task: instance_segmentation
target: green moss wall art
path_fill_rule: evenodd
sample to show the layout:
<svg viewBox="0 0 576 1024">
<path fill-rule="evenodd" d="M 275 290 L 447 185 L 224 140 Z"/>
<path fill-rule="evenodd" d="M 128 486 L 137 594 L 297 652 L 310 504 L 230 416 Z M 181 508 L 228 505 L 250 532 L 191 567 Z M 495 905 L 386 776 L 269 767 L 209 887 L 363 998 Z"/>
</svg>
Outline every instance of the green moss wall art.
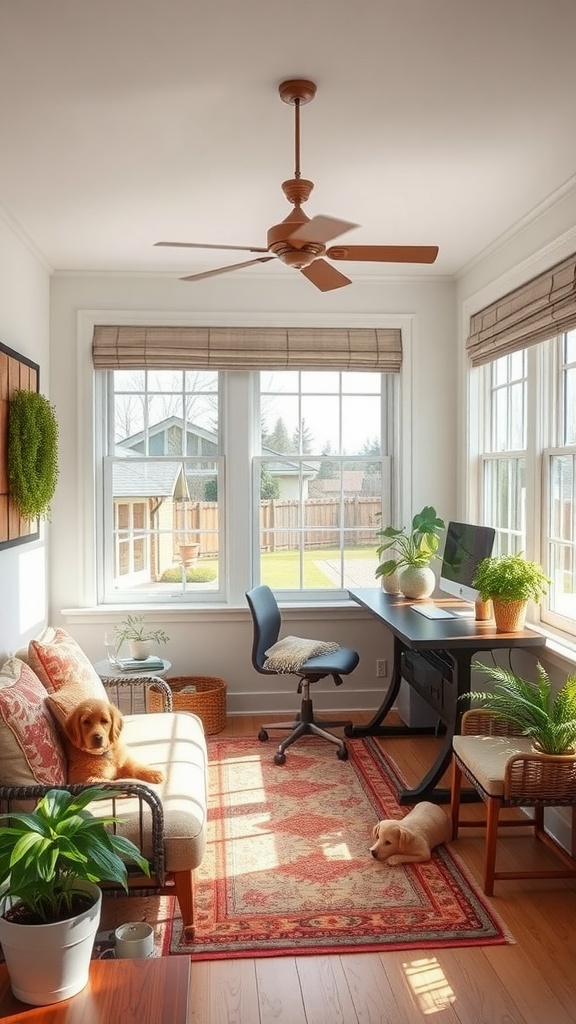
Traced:
<svg viewBox="0 0 576 1024">
<path fill-rule="evenodd" d="M 54 407 L 45 396 L 36 391 L 14 390 L 9 399 L 8 422 L 7 466 L 10 494 L 22 517 L 29 520 L 39 518 L 50 520 L 50 504 L 55 491 L 58 475 L 58 426 Z"/>
</svg>

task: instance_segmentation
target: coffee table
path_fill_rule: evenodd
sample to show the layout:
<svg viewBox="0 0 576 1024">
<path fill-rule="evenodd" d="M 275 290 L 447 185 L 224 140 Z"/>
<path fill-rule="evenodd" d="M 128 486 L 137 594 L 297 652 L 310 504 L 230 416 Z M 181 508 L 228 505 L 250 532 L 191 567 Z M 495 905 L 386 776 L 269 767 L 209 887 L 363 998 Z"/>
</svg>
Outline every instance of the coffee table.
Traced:
<svg viewBox="0 0 576 1024">
<path fill-rule="evenodd" d="M 0 1022 L 24 1024 L 29 1020 L 31 1024 L 147 1024 L 187 1024 L 188 1014 L 190 970 L 190 957 L 183 956 L 153 957 L 148 959 L 96 960 L 91 961 L 89 982 L 84 990 L 69 999 L 43 1007 L 33 1007 L 20 1001 L 13 996 L 5 963 L 0 965 Z"/>
</svg>

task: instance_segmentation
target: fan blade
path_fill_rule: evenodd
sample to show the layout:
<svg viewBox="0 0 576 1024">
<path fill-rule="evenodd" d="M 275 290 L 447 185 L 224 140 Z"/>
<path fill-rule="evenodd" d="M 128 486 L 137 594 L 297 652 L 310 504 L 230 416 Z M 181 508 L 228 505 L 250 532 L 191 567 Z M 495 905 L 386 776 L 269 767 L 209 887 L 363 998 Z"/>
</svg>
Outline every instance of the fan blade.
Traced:
<svg viewBox="0 0 576 1024">
<path fill-rule="evenodd" d="M 331 259 L 340 260 L 368 261 L 401 263 L 417 263 L 430 264 L 434 262 L 438 254 L 438 246 L 335 246 L 327 249 L 326 256 Z"/>
<path fill-rule="evenodd" d="M 186 281 L 191 281 L 205 279 L 225 273 L 260 263 L 264 263 L 275 259 L 274 255 L 267 257 L 263 257 L 248 261 L 215 269 L 208 271 L 183 277 L 181 280 Z"/>
<path fill-rule="evenodd" d="M 288 238 L 291 243 L 295 241 L 300 242 L 311 242 L 320 244 L 324 244 L 334 238 L 358 226 L 357 224 L 321 215 L 314 217 L 292 233 Z"/>
<path fill-rule="evenodd" d="M 228 245 L 221 245 L 197 243 L 171 242 L 161 241 L 153 244 L 156 246 L 193 248 L 220 249 L 254 252 L 260 252 L 265 253 L 269 249 L 260 247 L 252 247 Z"/>
<path fill-rule="evenodd" d="M 307 267 L 301 268 L 300 272 L 314 285 L 323 292 L 336 289 L 352 283 L 350 279 L 346 277 L 324 260 L 322 259 L 316 259 Z"/>
</svg>

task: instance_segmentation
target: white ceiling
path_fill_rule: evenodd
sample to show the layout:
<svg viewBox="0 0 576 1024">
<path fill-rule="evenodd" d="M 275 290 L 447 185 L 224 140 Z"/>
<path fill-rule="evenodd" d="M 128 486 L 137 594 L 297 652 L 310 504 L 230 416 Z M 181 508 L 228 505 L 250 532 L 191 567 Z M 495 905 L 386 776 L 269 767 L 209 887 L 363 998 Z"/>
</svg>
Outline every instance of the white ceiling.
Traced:
<svg viewBox="0 0 576 1024">
<path fill-rule="evenodd" d="M 294 172 L 294 108 L 279 100 L 278 83 L 290 77 L 310 78 L 319 86 L 315 100 L 301 109 L 301 174 L 316 183 L 305 212 L 330 215 L 362 225 L 333 244 L 439 244 L 440 254 L 434 267 L 337 263 L 345 274 L 454 274 L 576 184 L 575 74 L 576 4 L 572 0 L 249 0 L 0 0 L 0 211 L 54 271 L 85 271 L 190 273 L 252 258 L 249 254 L 220 251 L 157 249 L 152 243 L 163 239 L 265 247 L 267 230 L 291 211 L 280 187 Z M 276 262 L 239 273 L 295 273 Z"/>
</svg>

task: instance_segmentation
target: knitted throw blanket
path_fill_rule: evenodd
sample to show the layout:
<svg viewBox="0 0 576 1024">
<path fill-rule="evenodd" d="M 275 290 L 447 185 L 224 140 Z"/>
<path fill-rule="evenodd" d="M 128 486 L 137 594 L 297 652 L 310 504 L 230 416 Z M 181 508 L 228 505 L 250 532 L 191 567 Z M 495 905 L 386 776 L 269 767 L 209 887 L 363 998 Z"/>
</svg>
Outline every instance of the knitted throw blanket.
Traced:
<svg viewBox="0 0 576 1024">
<path fill-rule="evenodd" d="M 269 670 L 279 672 L 291 672 L 298 671 L 303 664 L 310 658 L 338 650 L 340 645 L 334 642 L 317 641 L 293 636 L 287 636 L 277 642 L 266 651 L 266 660 L 263 667 Z"/>
</svg>

